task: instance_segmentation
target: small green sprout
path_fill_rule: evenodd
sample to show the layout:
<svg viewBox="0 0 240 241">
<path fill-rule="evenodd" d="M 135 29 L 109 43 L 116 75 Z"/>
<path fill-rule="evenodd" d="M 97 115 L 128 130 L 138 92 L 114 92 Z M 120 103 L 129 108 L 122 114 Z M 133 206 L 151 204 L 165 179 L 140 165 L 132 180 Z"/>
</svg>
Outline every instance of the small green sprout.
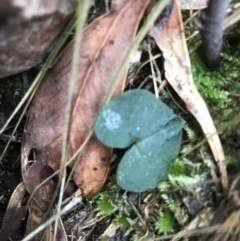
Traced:
<svg viewBox="0 0 240 241">
<path fill-rule="evenodd" d="M 158 232 L 158 233 L 163 234 L 165 235 L 170 234 L 175 232 L 176 222 L 174 218 L 171 214 L 170 212 L 160 212 L 159 215 L 158 219 L 155 223 L 155 227 Z"/>
<path fill-rule="evenodd" d="M 186 211 L 183 207 L 181 207 L 180 203 L 176 202 L 176 200 L 174 200 L 167 195 L 166 194 L 162 194 L 161 196 L 163 200 L 164 200 L 172 214 L 173 214 L 177 222 L 182 226 L 183 226 L 189 221 L 189 217 Z"/>
<path fill-rule="evenodd" d="M 101 215 L 106 216 L 110 215 L 114 212 L 114 208 L 110 201 L 109 197 L 106 195 L 101 195 L 98 201 L 97 202 L 97 209 Z"/>
<path fill-rule="evenodd" d="M 114 223 L 116 224 L 117 228 L 118 228 L 124 231 L 127 230 L 128 226 L 129 228 L 129 223 L 127 219 L 129 217 L 125 214 L 124 213 L 117 215 L 114 219 Z"/>
<path fill-rule="evenodd" d="M 178 158 L 176 159 L 171 163 L 169 167 L 169 171 L 170 175 L 175 176 L 177 176 L 184 175 L 186 171 L 186 163 L 182 160 L 181 160 Z"/>
</svg>

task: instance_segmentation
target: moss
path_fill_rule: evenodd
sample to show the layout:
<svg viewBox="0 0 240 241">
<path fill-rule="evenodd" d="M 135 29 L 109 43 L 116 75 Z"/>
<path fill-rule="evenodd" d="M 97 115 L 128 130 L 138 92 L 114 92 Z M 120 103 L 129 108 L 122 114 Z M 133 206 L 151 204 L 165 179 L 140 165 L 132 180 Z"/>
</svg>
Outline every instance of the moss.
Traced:
<svg viewBox="0 0 240 241">
<path fill-rule="evenodd" d="M 127 219 L 128 217 L 125 213 L 121 213 L 117 215 L 116 216 L 114 219 L 114 223 L 116 224 L 117 228 L 118 228 L 124 231 L 127 230 L 128 226 L 129 228 L 129 223 Z"/>
<path fill-rule="evenodd" d="M 177 176 L 184 175 L 186 171 L 186 168 L 185 163 L 177 158 L 175 161 L 170 164 L 169 171 L 170 175 Z"/>
<path fill-rule="evenodd" d="M 101 215 L 105 216 L 110 215 L 114 212 L 114 208 L 112 204 L 111 203 L 109 196 L 107 195 L 102 194 L 97 202 L 97 209 Z"/>
<path fill-rule="evenodd" d="M 173 216 L 170 212 L 162 212 L 162 210 L 159 214 L 159 216 L 155 224 L 155 227 L 159 234 L 160 233 L 166 235 L 175 232 L 176 222 Z"/>
<path fill-rule="evenodd" d="M 192 69 L 193 76 L 195 84 L 204 99 L 207 103 L 209 107 L 221 107 L 225 103 L 227 102 L 229 97 L 229 93 L 227 89 L 227 80 L 222 76 L 221 72 L 212 72 L 207 69 L 201 60 L 198 54 L 194 53 L 191 57 Z"/>
<path fill-rule="evenodd" d="M 115 181 L 111 180 L 105 187 L 103 191 L 97 195 L 92 199 L 92 203 L 96 205 L 96 209 L 101 216 L 109 216 L 113 214 L 114 223 L 116 224 L 117 228 L 118 228 L 124 231 L 125 230 L 130 226 L 128 220 L 130 220 L 130 215 L 131 207 L 128 202 L 127 199 L 126 195 L 121 193 L 120 188 L 116 185 Z"/>
<path fill-rule="evenodd" d="M 240 56 L 240 47 L 238 40 L 232 40 L 236 37 L 233 36 L 224 41 L 221 57 L 222 57 L 220 70 L 213 72 L 208 70 L 202 61 L 197 53 L 193 53 L 191 56 L 192 71 L 195 84 L 203 97 L 210 108 L 219 108 L 228 103 L 232 101 L 232 96 L 233 92 L 239 93 L 240 83 L 239 85 L 239 80 Z M 231 87 L 235 86 L 235 88 Z"/>
</svg>

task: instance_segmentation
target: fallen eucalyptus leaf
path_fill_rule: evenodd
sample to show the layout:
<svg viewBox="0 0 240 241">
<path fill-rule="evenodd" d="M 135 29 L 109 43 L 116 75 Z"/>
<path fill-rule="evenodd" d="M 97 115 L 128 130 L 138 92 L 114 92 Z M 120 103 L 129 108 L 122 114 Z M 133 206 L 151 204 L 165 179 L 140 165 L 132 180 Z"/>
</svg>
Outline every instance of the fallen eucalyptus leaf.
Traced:
<svg viewBox="0 0 240 241">
<path fill-rule="evenodd" d="M 111 147 L 120 148 L 125 148 L 131 146 L 122 159 L 118 167 L 117 174 L 117 180 L 119 185 L 124 189 L 129 191 L 140 192 L 144 191 L 148 189 L 153 189 L 161 181 L 166 179 L 168 175 L 168 165 L 178 154 L 180 148 L 182 123 L 181 119 L 173 113 L 171 109 L 149 92 L 145 90 L 132 90 L 112 99 L 102 110 L 96 121 L 95 130 L 98 139 L 106 145 Z"/>
<path fill-rule="evenodd" d="M 72 104 L 72 108 L 69 140 L 68 159 L 72 156 L 84 142 L 89 131 L 94 122 L 95 117 L 104 96 L 107 92 L 111 82 L 115 75 L 129 48 L 136 33 L 139 22 L 149 1 L 135 0 L 116 0 L 112 5 L 110 11 L 94 21 L 84 30 L 83 34 L 78 71 L 78 80 Z M 68 92 L 71 69 L 73 46 L 71 42 L 65 49 L 52 69 L 49 71 L 38 90 L 33 100 L 29 111 L 22 142 L 22 174 L 25 185 L 30 193 L 45 179 L 55 171 L 59 169 L 60 164 L 66 109 L 68 98 Z M 106 180 L 109 169 L 111 158 L 111 149 L 105 146 L 93 135 L 89 141 L 74 172 L 74 180 L 77 185 L 83 192 L 83 196 L 90 197 L 96 194 L 101 188 Z M 123 88 L 127 69 L 127 63 L 124 70 L 120 75 L 115 88 L 114 95 L 121 93 Z M 40 206 L 42 210 L 46 210 L 48 203 L 40 194 L 39 189 L 34 196 L 34 200 Z M 29 158 L 30 154 L 34 149 L 36 153 L 36 158 L 34 163 L 29 163 Z M 75 163 L 72 163 L 68 166 L 72 167 Z"/>
<path fill-rule="evenodd" d="M 38 205 L 34 200 L 32 200 L 29 206 L 29 210 L 30 210 L 27 222 L 26 228 L 25 237 L 34 231 L 44 223 L 47 219 L 51 218 L 53 214 L 50 211 L 46 216 L 46 213 L 42 211 L 40 207 Z M 40 241 L 38 240 L 46 241 L 50 241 L 54 240 L 58 241 L 66 241 L 68 240 L 66 235 L 64 226 L 63 226 L 61 218 L 59 218 L 57 230 L 57 233 L 55 239 L 54 238 L 54 223 L 46 227 L 46 231 L 45 229 L 42 231 L 38 233 L 32 238 L 31 237 L 31 241 Z"/>
<path fill-rule="evenodd" d="M 168 20 L 162 25 L 155 25 L 151 30 L 149 34 L 156 42 L 156 43 L 161 50 L 164 58 L 165 59 L 164 64 L 165 75 L 167 80 L 185 103 L 187 110 L 194 115 L 201 126 L 204 133 L 207 139 L 215 160 L 218 165 L 222 177 L 222 185 L 225 192 L 227 195 L 228 185 L 228 181 L 226 169 L 224 152 L 214 124 L 205 102 L 200 94 L 194 84 L 193 77 L 191 71 L 191 65 L 188 52 L 185 38 L 181 12 L 177 3 L 177 0 L 174 0 L 174 4 L 172 12 Z"/>
</svg>

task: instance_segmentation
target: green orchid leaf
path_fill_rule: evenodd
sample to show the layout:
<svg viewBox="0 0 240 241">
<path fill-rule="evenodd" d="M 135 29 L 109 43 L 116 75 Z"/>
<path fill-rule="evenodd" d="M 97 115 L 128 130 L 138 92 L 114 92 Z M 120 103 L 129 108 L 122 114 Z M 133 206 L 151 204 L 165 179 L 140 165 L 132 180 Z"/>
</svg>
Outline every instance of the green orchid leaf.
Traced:
<svg viewBox="0 0 240 241">
<path fill-rule="evenodd" d="M 182 122 L 180 118 L 173 113 L 171 109 L 149 92 L 145 90 L 133 90 L 124 93 L 117 97 L 112 99 L 102 110 L 96 121 L 95 128 L 95 132 L 99 140 L 106 145 L 115 148 L 126 148 L 131 146 L 122 159 L 118 167 L 117 174 L 117 182 L 122 188 L 129 191 L 140 192 L 156 187 L 159 182 L 166 179 L 168 175 L 168 167 L 170 163 L 178 154 L 181 142 L 181 138 Z"/>
</svg>

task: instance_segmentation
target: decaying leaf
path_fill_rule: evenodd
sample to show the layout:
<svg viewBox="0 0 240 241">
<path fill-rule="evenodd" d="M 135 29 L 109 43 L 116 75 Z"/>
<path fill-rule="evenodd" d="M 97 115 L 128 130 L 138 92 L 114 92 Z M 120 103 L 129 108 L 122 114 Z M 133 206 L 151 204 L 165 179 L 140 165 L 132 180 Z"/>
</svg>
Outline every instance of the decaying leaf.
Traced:
<svg viewBox="0 0 240 241">
<path fill-rule="evenodd" d="M 65 25 L 73 14 L 76 7 L 76 1 L 72 0 L 67 1 L 63 0 L 55 0 L 51 1 L 45 0 L 11 0 L 7 1 L 5 0 L 0 2 L 0 78 L 18 73 L 30 68 L 40 63 L 58 35 L 63 29 Z"/>
<path fill-rule="evenodd" d="M 18 227 L 20 223 L 25 216 L 26 212 L 26 206 L 23 206 L 22 203 L 24 196 L 26 192 L 27 191 L 23 182 L 16 187 L 16 188 L 13 193 L 9 202 L 0 232 L 0 241 L 6 241 L 10 235 L 11 235 L 15 232 Z"/>
<path fill-rule="evenodd" d="M 45 211 L 44 213 L 38 205 L 33 199 L 30 204 L 29 210 L 30 210 L 26 227 L 26 236 L 37 228 L 45 221 L 49 218 L 51 217 L 52 213 L 48 213 L 48 215 L 46 215 Z M 49 226 L 48 226 L 46 231 L 44 230 L 35 235 L 31 240 L 32 241 L 37 241 L 42 240 L 49 241 L 54 240 L 54 223 Z M 56 241 L 67 241 L 67 237 L 61 219 L 59 219 L 56 237 Z M 44 238 L 44 239 L 41 238 L 45 237 Z"/>
<path fill-rule="evenodd" d="M 43 211 L 42 208 L 33 200 L 32 200 L 29 207 L 30 212 L 29 210 L 28 220 L 26 228 L 26 235 L 27 235 L 33 231 L 41 225 L 49 218 L 51 217 L 52 213 L 53 212 L 47 212 L 46 214 L 45 210 L 47 206 L 51 201 L 54 192 L 54 188 L 53 183 L 51 180 L 45 184 L 40 187 L 38 193 L 37 193 L 45 205 Z M 54 224 L 50 224 L 52 225 L 48 226 L 46 231 L 44 230 L 35 235 L 31 240 L 33 241 L 37 241 L 42 240 L 43 236 L 44 237 L 43 241 L 44 240 L 48 241 L 53 240 L 54 232 Z M 39 169 L 40 173 L 40 175 L 32 176 L 28 176 L 29 179 L 33 181 L 33 183 L 41 181 L 42 180 L 37 180 L 34 178 L 41 176 L 41 178 L 47 177 L 47 176 L 51 174 L 52 173 L 47 171 L 51 170 L 46 165 L 43 169 Z M 57 234 L 56 239 L 58 241 L 67 241 L 67 239 L 64 228 L 62 227 L 62 223 L 58 222 Z"/>
<path fill-rule="evenodd" d="M 226 192 L 228 186 L 228 182 L 225 163 L 224 162 L 225 159 L 223 149 L 218 135 L 212 119 L 205 103 L 195 86 L 193 80 L 190 61 L 186 43 L 184 35 L 184 31 L 181 14 L 180 10 L 175 0 L 173 9 L 168 21 L 160 26 L 156 26 L 151 30 L 150 34 L 155 40 L 160 49 L 162 50 L 165 61 L 164 65 L 166 78 L 185 103 L 187 108 L 195 117 L 201 126 L 203 131 L 207 138 L 215 159 L 219 167 L 222 177 L 222 185 Z"/>
<path fill-rule="evenodd" d="M 75 89 L 71 119 L 68 155 L 70 158 L 82 144 L 89 130 L 92 125 L 97 112 L 105 94 L 130 45 L 135 34 L 140 20 L 149 1 L 135 0 L 119 0 L 113 2 L 111 10 L 106 14 L 97 19 L 86 28 L 83 34 L 80 56 L 78 76 L 78 83 Z M 73 43 L 70 43 L 59 58 L 57 63 L 48 73 L 40 87 L 32 103 L 28 116 L 24 132 L 22 147 L 22 176 L 28 190 L 31 193 L 41 181 L 58 169 L 60 164 L 62 140 L 63 135 L 69 83 L 71 71 L 71 67 Z M 80 188 L 85 196 L 90 197 L 97 193 L 105 182 L 109 169 L 111 153 L 111 149 L 100 143 L 93 134 L 88 143 L 74 172 L 74 181 Z M 115 88 L 114 95 L 119 94 L 123 89 L 127 66 L 123 72 L 122 71 Z M 46 210 L 47 206 L 46 200 L 41 197 L 39 189 L 33 198 L 42 210 Z M 33 163 L 29 163 L 29 157 L 32 151 L 36 152 L 36 158 Z"/>
</svg>

